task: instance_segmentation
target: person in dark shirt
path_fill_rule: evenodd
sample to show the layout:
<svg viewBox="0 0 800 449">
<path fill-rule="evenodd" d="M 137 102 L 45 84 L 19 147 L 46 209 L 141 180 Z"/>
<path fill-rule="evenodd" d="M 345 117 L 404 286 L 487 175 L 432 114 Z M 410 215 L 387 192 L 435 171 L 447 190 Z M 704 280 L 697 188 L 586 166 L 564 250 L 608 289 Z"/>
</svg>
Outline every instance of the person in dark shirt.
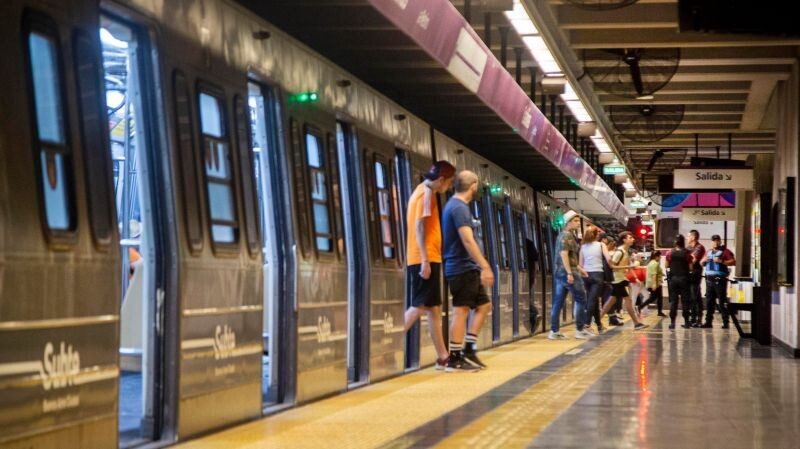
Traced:
<svg viewBox="0 0 800 449">
<path fill-rule="evenodd" d="M 724 246 L 719 235 L 712 235 L 712 249 L 708 251 L 702 261 L 705 267 L 706 283 L 706 314 L 705 323 L 701 326 L 704 328 L 712 328 L 714 310 L 718 304 L 723 323 L 722 329 L 729 329 L 729 321 L 727 288 L 729 271 L 729 267 L 735 265 L 735 259 L 733 253 Z"/>
<path fill-rule="evenodd" d="M 466 170 L 458 173 L 455 182 L 455 193 L 448 201 L 444 209 L 442 222 L 444 271 L 452 297 L 452 302 L 455 310 L 450 329 L 450 355 L 445 371 L 472 371 L 487 367 L 476 355 L 476 341 L 482 325 L 492 306 L 486 290 L 492 286 L 494 281 L 494 274 L 490 265 L 481 252 L 473 233 L 473 219 L 468 205 L 473 199 L 478 189 L 478 176 L 474 173 Z M 475 311 L 466 336 L 467 318 L 471 309 Z"/>
<path fill-rule="evenodd" d="M 702 267 L 701 262 L 706 252 L 705 247 L 699 241 L 700 238 L 698 230 L 691 230 L 688 235 L 689 237 L 686 247 L 690 252 L 692 259 L 690 266 L 689 281 L 689 295 L 690 319 L 692 327 L 700 327 L 703 314 L 703 301 L 701 292 L 702 274 Z"/>
<path fill-rule="evenodd" d="M 678 302 L 679 298 L 682 304 L 682 313 L 684 320 L 683 328 L 691 328 L 690 307 L 689 274 L 692 261 L 691 253 L 685 248 L 685 239 L 683 235 L 678 235 L 675 240 L 674 247 L 667 255 L 665 265 L 668 270 L 668 287 L 670 303 L 670 322 L 669 329 L 675 329 L 675 322 L 677 315 Z"/>
</svg>

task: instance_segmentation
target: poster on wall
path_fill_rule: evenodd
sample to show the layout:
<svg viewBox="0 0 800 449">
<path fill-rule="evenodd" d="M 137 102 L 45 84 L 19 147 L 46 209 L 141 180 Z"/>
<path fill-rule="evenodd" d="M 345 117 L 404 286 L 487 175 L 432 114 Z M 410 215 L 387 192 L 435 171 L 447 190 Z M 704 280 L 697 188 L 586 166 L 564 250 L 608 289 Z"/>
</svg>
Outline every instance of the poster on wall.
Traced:
<svg viewBox="0 0 800 449">
<path fill-rule="evenodd" d="M 791 286 L 794 282 L 794 253 L 794 238 L 795 228 L 794 224 L 796 191 L 795 190 L 795 177 L 788 177 L 782 184 L 778 191 L 777 232 L 778 263 L 777 270 L 777 281 L 779 285 L 786 286 Z"/>
</svg>

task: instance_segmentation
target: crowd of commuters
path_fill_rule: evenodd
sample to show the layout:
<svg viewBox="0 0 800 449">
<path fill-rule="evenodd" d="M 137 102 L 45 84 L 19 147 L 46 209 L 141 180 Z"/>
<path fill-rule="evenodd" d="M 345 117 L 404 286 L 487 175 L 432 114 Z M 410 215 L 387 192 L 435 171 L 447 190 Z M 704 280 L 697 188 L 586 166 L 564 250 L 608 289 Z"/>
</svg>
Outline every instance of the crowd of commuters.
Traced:
<svg viewBox="0 0 800 449">
<path fill-rule="evenodd" d="M 608 324 L 616 326 L 624 325 L 618 312 L 623 308 L 632 320 L 635 331 L 648 327 L 641 320 L 641 312 L 652 303 L 656 305 L 658 316 L 667 317 L 663 312 L 663 282 L 667 280 L 670 304 L 669 311 L 670 322 L 669 329 L 675 329 L 678 307 L 682 310 L 684 328 L 712 328 L 714 311 L 719 310 L 723 323 L 722 328 L 729 329 L 727 286 L 730 267 L 736 264 L 733 253 L 723 245 L 719 234 L 711 237 L 713 248 L 708 251 L 699 241 L 699 231 L 690 230 L 688 244 L 683 235 L 676 236 L 673 249 L 666 252 L 666 277 L 661 264 L 662 252 L 652 251 L 645 265 L 644 253 L 632 251 L 635 238 L 629 231 L 621 232 L 616 241 L 607 236 L 600 236 L 597 228 L 591 226 L 585 230 L 580 246 L 576 234 L 580 226 L 580 217 L 572 210 L 565 214 L 565 225 L 556 241 L 554 260 L 554 289 L 551 313 L 551 329 L 547 338 L 554 340 L 567 338 L 560 330 L 560 320 L 567 293 L 572 293 L 576 325 L 575 338 L 586 339 L 596 335 L 592 328 L 593 320 L 599 334 L 605 330 L 601 317 L 608 314 Z M 705 298 L 700 287 L 704 278 L 706 283 Z"/>
<path fill-rule="evenodd" d="M 474 237 L 474 222 L 469 206 L 478 192 L 479 180 L 476 174 L 467 170 L 459 172 L 448 162 L 438 161 L 428 171 L 409 199 L 407 215 L 407 269 L 411 282 L 411 306 L 405 313 L 405 330 L 409 329 L 424 314 L 428 314 L 429 330 L 438 355 L 435 368 L 447 371 L 476 371 L 487 367 L 477 356 L 477 337 L 492 306 L 487 291 L 494 284 L 494 273 Z M 632 250 L 636 238 L 628 231 L 620 233 L 616 241 L 591 225 L 586 228 L 579 242 L 580 216 L 572 210 L 564 215 L 565 225 L 556 240 L 554 255 L 554 282 L 549 339 L 555 340 L 567 338 L 560 330 L 560 320 L 567 294 L 572 294 L 576 325 L 575 338 L 586 339 L 596 336 L 592 322 L 601 334 L 605 329 L 601 317 L 608 315 L 608 325 L 622 326 L 621 309 L 626 311 L 636 331 L 648 327 L 641 320 L 641 312 L 649 305 L 655 303 L 659 316 L 664 316 L 662 287 L 665 277 L 661 264 L 661 252 L 652 251 L 645 266 L 644 254 Z M 712 236 L 713 247 L 708 252 L 699 241 L 699 232 L 691 230 L 688 243 L 682 235 L 676 237 L 673 248 L 666 254 L 667 281 L 669 292 L 670 330 L 675 328 L 678 306 L 682 305 L 684 328 L 712 326 L 714 310 L 720 309 L 724 328 L 728 328 L 727 285 L 729 267 L 736 263 L 733 254 L 722 245 L 719 235 Z M 450 325 L 449 348 L 445 346 L 441 318 L 442 302 L 439 277 L 442 270 L 447 281 L 454 308 Z M 440 221 L 435 194 L 447 191 L 452 184 L 455 192 L 446 204 Z M 706 316 L 703 322 L 702 279 L 706 282 Z"/>
</svg>

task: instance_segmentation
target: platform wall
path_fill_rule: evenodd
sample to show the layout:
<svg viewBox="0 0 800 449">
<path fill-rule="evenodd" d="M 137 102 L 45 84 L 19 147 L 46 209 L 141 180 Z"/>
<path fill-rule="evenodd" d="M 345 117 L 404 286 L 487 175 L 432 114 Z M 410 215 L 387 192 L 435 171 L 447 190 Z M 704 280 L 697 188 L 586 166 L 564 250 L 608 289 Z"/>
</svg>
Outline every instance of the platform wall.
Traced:
<svg viewBox="0 0 800 449">
<path fill-rule="evenodd" d="M 773 200 L 777 201 L 778 188 L 787 176 L 793 176 L 797 179 L 800 174 L 798 163 L 800 148 L 800 64 L 796 61 L 793 66 L 790 78 L 779 83 L 776 93 L 779 102 L 777 138 L 777 147 L 774 167 L 773 190 Z M 794 286 L 788 287 L 779 287 L 777 291 L 773 291 L 772 325 L 773 336 L 786 346 L 792 349 L 796 355 L 800 346 L 800 337 L 798 331 L 800 327 L 800 317 L 798 313 L 798 304 L 797 285 L 800 280 L 800 270 L 798 270 L 800 255 L 797 236 L 798 212 L 797 199 L 800 195 L 796 194 L 795 201 L 794 233 L 795 237 L 793 252 L 795 261 Z"/>
</svg>

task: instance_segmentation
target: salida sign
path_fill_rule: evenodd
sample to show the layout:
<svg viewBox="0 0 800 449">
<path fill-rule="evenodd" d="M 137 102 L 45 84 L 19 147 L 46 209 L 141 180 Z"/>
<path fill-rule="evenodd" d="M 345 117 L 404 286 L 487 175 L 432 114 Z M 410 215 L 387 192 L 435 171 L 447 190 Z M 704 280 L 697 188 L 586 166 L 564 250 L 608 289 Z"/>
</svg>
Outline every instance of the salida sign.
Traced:
<svg viewBox="0 0 800 449">
<path fill-rule="evenodd" d="M 682 219 L 688 221 L 736 221 L 736 208 L 731 207 L 727 208 L 701 207 L 683 207 L 682 212 Z"/>
<path fill-rule="evenodd" d="M 746 168 L 716 168 L 703 167 L 699 168 L 686 168 L 674 170 L 674 188 L 679 189 L 695 189 L 699 190 L 712 189 L 749 190 L 753 189 L 753 173 L 752 169 Z"/>
</svg>

